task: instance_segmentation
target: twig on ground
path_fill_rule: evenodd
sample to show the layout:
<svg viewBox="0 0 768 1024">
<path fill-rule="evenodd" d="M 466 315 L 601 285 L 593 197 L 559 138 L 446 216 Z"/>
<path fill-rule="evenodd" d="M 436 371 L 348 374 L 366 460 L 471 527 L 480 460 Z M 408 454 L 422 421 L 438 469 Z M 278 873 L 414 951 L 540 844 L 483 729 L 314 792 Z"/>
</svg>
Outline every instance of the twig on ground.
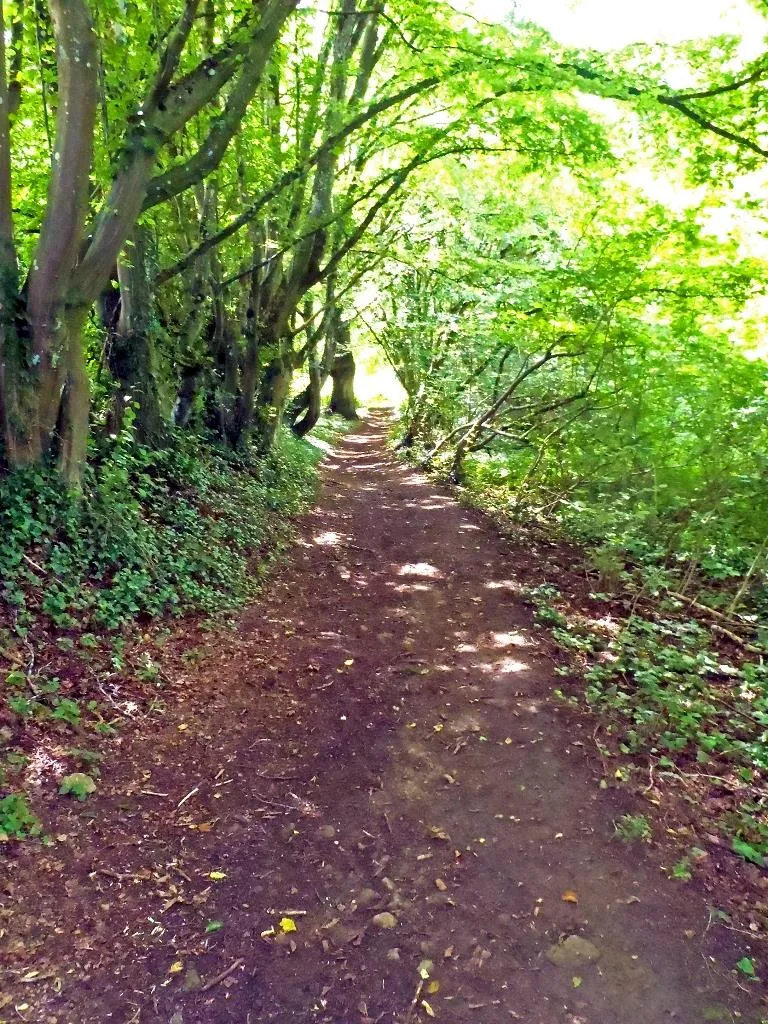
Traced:
<svg viewBox="0 0 768 1024">
<path fill-rule="evenodd" d="M 745 640 L 732 631 L 727 629 L 719 624 L 713 623 L 710 627 L 712 631 L 724 636 L 741 647 L 748 652 L 758 654 L 766 654 L 765 650 Z"/>
<path fill-rule="evenodd" d="M 296 810 L 295 806 L 289 805 L 278 801 L 272 800 L 264 796 L 260 792 L 253 790 L 255 796 L 264 803 L 268 805 L 279 807 L 286 810 Z"/>
<path fill-rule="evenodd" d="M 199 792 L 200 784 L 198 784 L 188 793 L 181 799 L 177 805 L 177 809 L 181 807 L 185 803 L 192 797 Z"/>
<path fill-rule="evenodd" d="M 420 977 L 415 993 L 404 1020 L 404 1024 L 411 1024 L 418 1006 L 418 1002 L 424 987 L 424 978 Z"/>
<path fill-rule="evenodd" d="M 22 554 L 22 558 L 33 568 L 39 572 L 43 575 L 45 575 L 45 571 L 43 567 L 42 567 L 25 554 Z"/>
<path fill-rule="evenodd" d="M 703 613 L 727 623 L 754 629 L 752 623 L 737 621 L 723 613 L 679 592 L 668 590 L 670 596 L 685 603 Z"/>
<path fill-rule="evenodd" d="M 206 992 L 225 979 L 244 963 L 244 958 L 238 958 L 227 968 L 221 972 L 200 988 L 200 992 Z"/>
</svg>

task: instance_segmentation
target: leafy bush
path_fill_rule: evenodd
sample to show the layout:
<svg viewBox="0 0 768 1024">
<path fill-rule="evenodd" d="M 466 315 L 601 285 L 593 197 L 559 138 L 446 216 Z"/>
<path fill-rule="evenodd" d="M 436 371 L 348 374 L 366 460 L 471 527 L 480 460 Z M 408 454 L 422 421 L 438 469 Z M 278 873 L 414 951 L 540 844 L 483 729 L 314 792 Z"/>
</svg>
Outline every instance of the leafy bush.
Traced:
<svg viewBox="0 0 768 1024">
<path fill-rule="evenodd" d="M 192 612 L 214 613 L 233 608 L 251 594 L 271 554 L 285 542 L 291 518 L 303 510 L 312 496 L 319 450 L 286 434 L 272 453 L 259 462 L 250 454 L 237 454 L 194 437 L 179 436 L 172 448 L 150 450 L 123 434 L 96 467 L 89 469 L 82 498 L 65 492 L 54 474 L 37 468 L 19 472 L 0 480 L 0 528 L 4 541 L 0 557 L 1 598 L 14 610 L 17 628 L 24 631 L 35 613 L 42 613 L 57 626 L 89 629 L 80 640 L 83 647 L 93 646 L 96 634 L 119 629 L 134 619 Z M 53 716 L 71 719 L 77 711 L 62 701 Z"/>
<path fill-rule="evenodd" d="M 29 807 L 23 794 L 13 793 L 0 798 L 0 842 L 4 842 L 10 839 L 20 839 L 33 835 L 37 835 L 41 830 L 39 822 Z"/>
</svg>

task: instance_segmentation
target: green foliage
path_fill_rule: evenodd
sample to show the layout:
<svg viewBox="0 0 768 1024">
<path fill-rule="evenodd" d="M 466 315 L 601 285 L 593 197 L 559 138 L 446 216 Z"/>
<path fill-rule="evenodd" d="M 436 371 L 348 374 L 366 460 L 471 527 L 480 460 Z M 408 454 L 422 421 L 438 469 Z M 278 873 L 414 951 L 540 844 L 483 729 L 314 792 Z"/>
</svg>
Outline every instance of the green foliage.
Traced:
<svg viewBox="0 0 768 1024">
<path fill-rule="evenodd" d="M 755 965 L 751 958 L 743 957 L 736 965 L 739 972 L 752 980 L 757 980 Z"/>
<path fill-rule="evenodd" d="M 58 788 L 61 795 L 70 795 L 74 797 L 79 801 L 85 801 L 88 797 L 96 791 L 96 784 L 91 776 L 83 772 L 75 772 L 63 777 Z"/>
<path fill-rule="evenodd" d="M 321 453 L 286 434 L 279 446 L 261 461 L 254 461 L 191 437 L 179 437 L 175 448 L 151 450 L 123 437 L 88 476 L 84 495 L 80 499 L 64 492 L 53 475 L 39 469 L 16 473 L 0 482 L 0 528 L 5 539 L 0 558 L 3 599 L 16 609 L 18 629 L 26 630 L 34 614 L 42 614 L 59 627 L 85 629 L 78 642 L 86 650 L 94 648 L 104 630 L 118 630 L 133 620 L 196 611 L 213 614 L 236 606 L 252 593 L 265 563 L 286 539 L 289 520 L 305 507 L 314 489 L 313 467 Z M 72 723 L 80 712 L 69 700 L 54 702 L 53 717 Z M 13 698 L 19 714 L 31 714 L 35 709 L 27 698 Z M 18 672 L 6 678 L 11 687 L 24 683 Z"/>
<path fill-rule="evenodd" d="M 690 859 L 686 857 L 676 863 L 672 868 L 670 874 L 672 878 L 682 881 L 690 881 L 693 875 Z"/>
<path fill-rule="evenodd" d="M 12 793 L 0 798 L 0 842 L 5 842 L 9 839 L 22 839 L 39 834 L 42 828 L 36 817 L 29 807 L 25 795 L 18 793 Z"/>
<path fill-rule="evenodd" d="M 731 662 L 718 651 L 712 631 L 697 621 L 663 616 L 651 620 L 635 614 L 619 629 L 606 630 L 601 622 L 565 612 L 558 590 L 547 583 L 524 592 L 536 609 L 536 621 L 551 621 L 554 610 L 567 624 L 550 628 L 553 638 L 573 659 L 570 669 L 563 667 L 561 675 L 577 675 L 583 680 L 586 705 L 607 719 L 617 754 L 654 759 L 661 774 L 706 773 L 714 784 L 723 775 L 727 788 L 737 794 L 733 809 L 722 815 L 720 823 L 736 854 L 762 868 L 768 857 L 768 822 L 762 801 L 746 797 L 757 781 L 768 776 L 768 667 L 763 660 Z M 693 848 L 692 859 L 700 852 Z"/>
<path fill-rule="evenodd" d="M 645 842 L 649 842 L 652 835 L 651 826 L 647 819 L 642 815 L 635 815 L 625 814 L 615 823 L 615 834 L 616 838 L 624 842 L 629 843 L 640 841 Z"/>
</svg>

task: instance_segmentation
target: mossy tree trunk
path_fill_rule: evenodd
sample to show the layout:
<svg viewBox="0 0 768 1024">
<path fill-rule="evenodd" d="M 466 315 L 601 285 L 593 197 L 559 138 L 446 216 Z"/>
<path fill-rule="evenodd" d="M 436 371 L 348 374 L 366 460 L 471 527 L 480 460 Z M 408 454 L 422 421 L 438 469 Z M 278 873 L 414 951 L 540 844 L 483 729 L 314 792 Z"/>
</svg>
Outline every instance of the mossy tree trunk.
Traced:
<svg viewBox="0 0 768 1024">
<path fill-rule="evenodd" d="M 354 390 L 354 384 L 356 368 L 354 357 L 350 350 L 336 355 L 331 372 L 333 386 L 330 407 L 332 412 L 348 420 L 353 421 L 358 419 L 357 408 L 357 403 Z"/>
<path fill-rule="evenodd" d="M 138 439 L 144 443 L 154 444 L 162 442 L 167 434 L 168 423 L 163 414 L 156 362 L 152 317 L 153 299 L 148 263 L 150 240 L 148 229 L 140 225 L 118 263 L 119 305 L 117 321 L 109 342 L 108 365 L 119 386 L 113 403 L 112 428 L 120 430 L 126 405 L 133 402 L 136 410 L 135 428 Z"/>
<path fill-rule="evenodd" d="M 88 314 L 105 288 L 141 212 L 180 193 L 215 170 L 240 125 L 283 25 L 299 0 L 262 0 L 215 52 L 177 78 L 187 42 L 196 20 L 199 0 L 185 0 L 181 14 L 168 34 L 159 68 L 140 103 L 142 117 L 130 123 L 123 140 L 121 161 L 93 224 L 87 225 L 94 135 L 97 109 L 99 56 L 86 0 L 48 0 L 57 48 L 57 110 L 53 168 L 49 180 L 46 210 L 25 292 L 1 295 L 0 404 L 4 462 L 11 468 L 54 458 L 66 483 L 78 486 L 85 462 L 90 402 L 83 333 Z M 13 239 L 9 118 L 10 98 L 2 46 L 0 82 L 0 278 L 3 285 L 13 277 L 18 263 Z M 190 158 L 155 176 L 158 152 L 225 88 L 228 94 L 221 116 L 214 118 L 207 135 Z M 138 358 L 144 369 L 152 361 L 146 349 Z M 143 376 L 143 369 L 124 366 L 124 373 Z M 149 377 L 141 383 L 148 397 Z"/>
</svg>

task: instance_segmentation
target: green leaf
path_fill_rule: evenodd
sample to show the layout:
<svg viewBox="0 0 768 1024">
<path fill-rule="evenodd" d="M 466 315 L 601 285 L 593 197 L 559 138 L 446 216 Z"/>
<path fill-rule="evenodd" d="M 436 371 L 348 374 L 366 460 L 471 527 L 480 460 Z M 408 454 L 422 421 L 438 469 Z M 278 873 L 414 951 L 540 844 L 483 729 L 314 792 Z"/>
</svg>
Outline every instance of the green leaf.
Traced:
<svg viewBox="0 0 768 1024">
<path fill-rule="evenodd" d="M 745 859 L 761 867 L 764 867 L 765 859 L 762 853 L 749 843 L 737 837 L 733 837 L 732 842 L 732 849 L 739 855 Z"/>
<path fill-rule="evenodd" d="M 60 795 L 71 795 L 82 801 L 86 800 L 89 795 L 96 791 L 96 785 L 93 779 L 87 774 L 81 772 L 77 772 L 66 776 L 62 779 L 59 788 Z"/>
<path fill-rule="evenodd" d="M 739 971 L 746 976 L 753 979 L 756 979 L 756 971 L 754 963 L 751 958 L 744 957 L 736 965 Z"/>
</svg>

